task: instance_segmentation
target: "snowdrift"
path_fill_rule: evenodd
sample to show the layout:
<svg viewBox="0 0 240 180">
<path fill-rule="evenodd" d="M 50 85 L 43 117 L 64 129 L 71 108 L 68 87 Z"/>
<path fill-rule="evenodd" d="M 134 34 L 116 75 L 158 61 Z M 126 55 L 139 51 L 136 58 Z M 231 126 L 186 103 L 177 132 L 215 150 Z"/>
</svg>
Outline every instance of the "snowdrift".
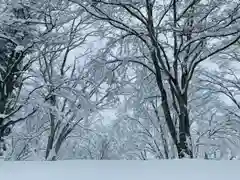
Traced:
<svg viewBox="0 0 240 180">
<path fill-rule="evenodd" d="M 199 180 L 234 180 L 240 179 L 240 161 L 215 161 L 193 160 L 185 160 L 141 161 L 82 161 L 77 160 L 73 161 L 39 162 L 34 161 L 30 162 L 8 162 L 0 161 L 0 180 L 184 180 L 188 179 Z"/>
</svg>

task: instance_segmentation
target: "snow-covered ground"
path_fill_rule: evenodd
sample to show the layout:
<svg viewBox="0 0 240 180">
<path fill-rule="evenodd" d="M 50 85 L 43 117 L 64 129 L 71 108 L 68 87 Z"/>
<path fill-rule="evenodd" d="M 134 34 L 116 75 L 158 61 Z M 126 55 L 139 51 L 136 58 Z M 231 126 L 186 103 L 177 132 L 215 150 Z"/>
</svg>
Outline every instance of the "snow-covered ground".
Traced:
<svg viewBox="0 0 240 180">
<path fill-rule="evenodd" d="M 79 161 L 74 161 L 41 162 L 0 162 L 0 180 L 183 180 L 187 179 L 194 180 L 236 180 L 240 179 L 240 173 L 239 169 L 240 165 L 240 161 L 214 161 L 192 160 L 183 160 L 161 161 Z"/>
</svg>

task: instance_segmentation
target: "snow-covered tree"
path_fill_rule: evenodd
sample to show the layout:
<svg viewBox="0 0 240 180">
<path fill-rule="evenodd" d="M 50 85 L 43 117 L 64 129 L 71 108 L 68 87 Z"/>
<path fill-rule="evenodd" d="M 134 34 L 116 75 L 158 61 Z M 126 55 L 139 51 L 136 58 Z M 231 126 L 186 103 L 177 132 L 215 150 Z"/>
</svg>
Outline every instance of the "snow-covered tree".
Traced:
<svg viewBox="0 0 240 180">
<path fill-rule="evenodd" d="M 21 160 L 94 159 L 166 159 L 181 158 L 230 159 L 238 158 L 239 138 L 239 80 L 238 75 L 240 27 L 240 2 L 233 0 L 213 0 L 209 1 L 197 0 L 96 0 L 0 0 L 0 141 L 1 149 L 7 149 L 6 159 Z M 114 117 L 107 117 L 107 111 L 116 112 Z M 205 67 L 216 66 L 212 69 Z"/>
<path fill-rule="evenodd" d="M 28 69 L 30 65 L 31 67 L 32 60 L 28 58 L 28 55 L 34 52 L 35 45 L 42 42 L 45 35 L 52 30 L 54 23 L 52 20 L 47 18 L 48 14 L 51 10 L 45 3 L 41 2 L 29 1 L 8 0 L 6 1 L 1 1 L 0 16 L 1 21 L 0 24 L 0 116 L 0 141 L 3 141 L 3 137 L 10 133 L 10 127 L 16 123 L 23 120 L 25 117 L 12 120 L 12 116 L 23 106 L 18 104 L 18 99 L 22 86 L 24 79 L 23 75 Z"/>
<path fill-rule="evenodd" d="M 218 53 L 228 48 L 240 39 L 239 15 L 240 11 L 239 6 L 239 2 L 225 0 L 201 1 L 197 0 L 187 1 L 180 1 L 174 0 L 170 1 L 152 0 L 117 1 L 100 0 L 96 2 L 81 0 L 68 0 L 79 5 L 95 19 L 105 23 L 105 31 L 102 36 L 109 40 L 109 42 L 103 51 L 105 56 L 101 60 L 106 64 L 112 63 L 117 64 L 136 63 L 148 69 L 149 75 L 155 77 L 155 82 L 161 96 L 161 108 L 173 142 L 174 142 L 179 158 L 188 156 L 193 157 L 191 146 L 190 123 L 188 108 L 188 95 L 189 85 L 194 74 L 196 67 L 202 62 L 212 57 Z M 170 109 L 173 102 L 175 109 Z M 177 117 L 176 124 L 174 117 Z"/>
</svg>

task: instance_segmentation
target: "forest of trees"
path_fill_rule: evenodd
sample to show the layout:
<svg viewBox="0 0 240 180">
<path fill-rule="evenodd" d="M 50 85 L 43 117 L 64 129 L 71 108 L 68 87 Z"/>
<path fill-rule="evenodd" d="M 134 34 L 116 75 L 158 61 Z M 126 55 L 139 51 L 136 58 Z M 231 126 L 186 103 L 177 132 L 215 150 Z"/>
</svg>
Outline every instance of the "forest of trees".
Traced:
<svg viewBox="0 0 240 180">
<path fill-rule="evenodd" d="M 114 160 L 123 159 L 136 160 L 190 158 L 240 160 L 240 0 L 0 0 L 0 155 L 7 160 L 50 160 L 77 159 Z"/>
</svg>

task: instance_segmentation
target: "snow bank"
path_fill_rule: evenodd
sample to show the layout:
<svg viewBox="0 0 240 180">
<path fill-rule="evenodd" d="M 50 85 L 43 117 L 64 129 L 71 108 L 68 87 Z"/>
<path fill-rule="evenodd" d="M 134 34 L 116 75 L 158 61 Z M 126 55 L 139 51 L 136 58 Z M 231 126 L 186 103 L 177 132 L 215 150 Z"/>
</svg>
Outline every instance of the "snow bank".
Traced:
<svg viewBox="0 0 240 180">
<path fill-rule="evenodd" d="M 239 169 L 240 165 L 240 161 L 214 161 L 192 160 L 174 160 L 170 161 L 68 161 L 46 162 L 0 162 L 0 179 L 13 180 L 156 180 L 183 180 L 187 179 L 200 180 L 226 180 L 230 179 L 233 180 L 240 178 L 240 173 Z"/>
</svg>

